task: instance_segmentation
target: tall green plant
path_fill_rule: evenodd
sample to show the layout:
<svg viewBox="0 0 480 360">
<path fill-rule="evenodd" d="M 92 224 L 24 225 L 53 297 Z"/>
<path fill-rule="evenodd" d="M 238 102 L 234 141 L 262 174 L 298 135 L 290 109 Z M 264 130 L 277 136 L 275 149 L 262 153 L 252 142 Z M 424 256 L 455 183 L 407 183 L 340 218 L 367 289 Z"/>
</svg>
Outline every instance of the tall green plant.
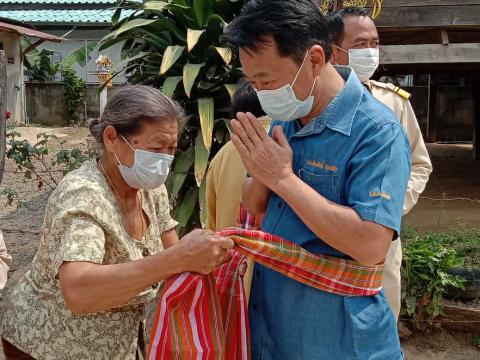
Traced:
<svg viewBox="0 0 480 360">
<path fill-rule="evenodd" d="M 205 186 L 205 177 L 209 160 L 218 148 L 228 137 L 228 123 L 231 99 L 241 72 L 237 55 L 221 44 L 220 39 L 224 27 L 239 12 L 244 1 L 234 0 L 171 0 L 138 2 L 121 0 L 112 20 L 114 30 L 102 41 L 101 50 L 120 42 L 125 42 L 122 51 L 122 63 L 116 65 L 117 73 L 124 70 L 130 83 L 151 85 L 162 90 L 164 94 L 177 100 L 185 110 L 188 120 L 179 142 L 179 150 L 167 185 L 174 208 L 173 212 L 180 224 L 181 233 L 206 220 L 204 200 Z"/>
<path fill-rule="evenodd" d="M 86 88 L 86 84 L 84 80 L 79 78 L 76 73 L 71 66 L 64 66 L 61 71 L 64 87 L 64 95 L 67 108 L 67 112 L 69 116 L 69 122 L 72 124 L 76 123 L 78 119 L 77 111 L 83 101 L 85 94 Z"/>
</svg>

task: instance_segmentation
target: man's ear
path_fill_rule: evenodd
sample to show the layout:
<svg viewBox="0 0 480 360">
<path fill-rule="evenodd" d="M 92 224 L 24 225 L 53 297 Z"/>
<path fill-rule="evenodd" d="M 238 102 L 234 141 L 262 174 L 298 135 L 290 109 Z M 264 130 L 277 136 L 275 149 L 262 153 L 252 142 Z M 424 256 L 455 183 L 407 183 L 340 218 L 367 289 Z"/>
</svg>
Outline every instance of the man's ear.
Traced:
<svg viewBox="0 0 480 360">
<path fill-rule="evenodd" d="M 310 59 L 312 63 L 312 64 L 317 65 L 323 66 L 325 63 L 325 53 L 323 49 L 320 45 L 314 45 L 310 48 L 309 53 Z"/>
<path fill-rule="evenodd" d="M 310 60 L 313 68 L 314 76 L 318 76 L 320 74 L 326 63 L 326 59 L 324 49 L 319 45 L 315 45 L 310 48 L 309 53 Z"/>
</svg>

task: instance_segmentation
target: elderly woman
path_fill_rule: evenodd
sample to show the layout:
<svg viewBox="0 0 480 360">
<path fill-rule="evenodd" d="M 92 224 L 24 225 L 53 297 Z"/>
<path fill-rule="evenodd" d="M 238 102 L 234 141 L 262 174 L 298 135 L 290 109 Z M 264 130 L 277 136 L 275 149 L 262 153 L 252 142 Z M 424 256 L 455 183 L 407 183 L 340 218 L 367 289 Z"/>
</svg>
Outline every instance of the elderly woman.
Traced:
<svg viewBox="0 0 480 360">
<path fill-rule="evenodd" d="M 177 146 L 178 123 L 183 114 L 177 105 L 157 90 L 143 86 L 129 86 L 117 91 L 110 99 L 101 118 L 90 125 L 92 134 L 103 150 L 97 162 L 88 161 L 63 179 L 48 201 L 38 251 L 29 270 L 10 295 L 1 325 L 3 346 L 7 359 L 135 359 L 143 348 L 143 336 L 146 304 L 155 298 L 159 282 L 175 274 L 188 271 L 206 274 L 230 258 L 227 250 L 233 246 L 233 241 L 202 230 L 194 230 L 179 241 L 175 230 L 176 222 L 169 216 L 169 202 L 164 184 Z"/>
</svg>

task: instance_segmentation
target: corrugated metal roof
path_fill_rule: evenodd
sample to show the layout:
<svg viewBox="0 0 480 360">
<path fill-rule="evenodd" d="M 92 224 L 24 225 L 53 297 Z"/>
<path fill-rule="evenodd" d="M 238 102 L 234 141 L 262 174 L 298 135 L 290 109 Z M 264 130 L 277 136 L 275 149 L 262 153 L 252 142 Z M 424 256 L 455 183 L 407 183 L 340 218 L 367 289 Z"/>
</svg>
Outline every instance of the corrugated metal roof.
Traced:
<svg viewBox="0 0 480 360">
<path fill-rule="evenodd" d="M 48 10 L 0 10 L 0 17 L 21 21 L 32 24 L 47 23 L 55 24 L 56 23 L 101 23 L 108 24 L 110 23 L 115 10 L 111 9 L 65 10 L 54 10 L 50 9 Z"/>
<path fill-rule="evenodd" d="M 3 31 L 15 33 L 22 35 L 26 35 L 55 42 L 59 42 L 63 40 L 63 38 L 53 35 L 38 31 L 24 27 L 6 23 L 2 22 L 0 22 L 0 31 Z"/>
</svg>

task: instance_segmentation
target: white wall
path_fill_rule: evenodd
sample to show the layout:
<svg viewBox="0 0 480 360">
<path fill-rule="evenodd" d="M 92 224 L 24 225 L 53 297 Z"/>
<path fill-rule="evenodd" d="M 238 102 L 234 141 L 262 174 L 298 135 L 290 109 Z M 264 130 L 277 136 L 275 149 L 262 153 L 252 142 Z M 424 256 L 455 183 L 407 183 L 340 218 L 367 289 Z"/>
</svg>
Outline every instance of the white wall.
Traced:
<svg viewBox="0 0 480 360">
<path fill-rule="evenodd" d="M 104 36 L 108 34 L 108 30 L 74 30 L 67 35 L 66 40 L 59 43 L 45 42 L 37 48 L 42 49 L 47 49 L 55 51 L 59 53 L 58 56 L 61 59 L 67 56 L 81 47 L 85 47 L 85 43 L 99 42 Z M 98 83 L 98 78 L 94 75 L 88 73 L 96 70 L 96 66 L 95 62 L 99 55 L 98 48 L 89 53 L 91 58 L 86 67 L 74 66 L 74 68 L 77 72 L 78 76 L 87 81 L 87 83 Z M 119 63 L 122 44 L 118 44 L 101 52 L 108 55 L 114 64 Z M 72 29 L 67 28 L 63 30 L 45 30 L 47 33 L 60 36 L 63 36 Z M 125 77 L 121 74 L 114 78 L 114 83 L 120 84 L 125 82 Z"/>
<path fill-rule="evenodd" d="M 13 58 L 14 62 L 13 64 L 7 64 L 7 111 L 12 112 L 12 118 L 17 122 L 24 122 L 24 92 L 25 90 L 23 76 L 23 66 L 20 43 L 20 36 L 14 33 L 0 32 L 0 41 L 3 43 L 5 54 L 7 58 Z"/>
</svg>

